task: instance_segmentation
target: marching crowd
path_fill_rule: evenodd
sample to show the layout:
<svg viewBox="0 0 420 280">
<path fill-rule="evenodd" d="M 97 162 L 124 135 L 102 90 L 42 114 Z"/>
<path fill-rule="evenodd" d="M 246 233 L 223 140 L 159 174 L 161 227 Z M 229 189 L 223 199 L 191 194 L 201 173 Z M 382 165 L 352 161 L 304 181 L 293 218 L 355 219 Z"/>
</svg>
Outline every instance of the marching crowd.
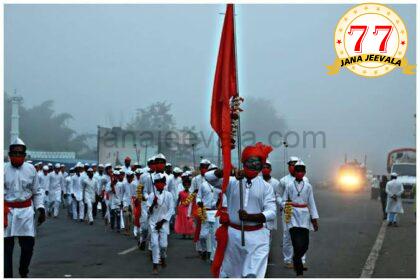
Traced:
<svg viewBox="0 0 420 280">
<path fill-rule="evenodd" d="M 129 157 L 125 158 L 123 166 L 113 166 L 109 163 L 97 164 L 78 163 L 67 171 L 65 165 L 25 162 L 26 145 L 19 138 L 9 148 L 10 163 L 5 163 L 5 277 L 12 277 L 12 257 L 14 237 L 18 237 L 22 249 L 19 273 L 26 278 L 33 249 L 35 230 L 34 212 L 38 211 L 38 224 L 44 223 L 46 216 L 57 218 L 62 204 L 72 220 L 91 224 L 102 218 L 105 225 L 118 232 L 135 237 L 140 250 L 151 251 L 152 273 L 157 274 L 159 266 L 166 267 L 168 239 L 171 230 L 185 238 L 192 238 L 196 250 L 203 260 L 210 260 L 212 264 L 211 270 L 215 277 L 265 277 L 273 230 L 277 230 L 277 219 L 282 220 L 284 265 L 296 271 L 296 276 L 302 276 L 305 269 L 305 256 L 309 243 L 309 231 L 318 229 L 318 214 L 311 185 L 306 176 L 306 166 L 298 157 L 290 157 L 288 162 L 289 174 L 279 180 L 271 176 L 272 167 L 268 157 L 272 148 L 261 143 L 243 149 L 241 160 L 244 169 L 234 169 L 228 174 L 205 158 L 201 160 L 198 171 L 183 170 L 168 163 L 163 153 L 148 159 L 146 168 L 132 162 Z M 241 231 L 244 231 L 245 245 L 241 242 Z M 243 200 L 240 199 L 240 188 L 243 188 Z M 222 185 L 224 177 L 230 179 Z"/>
</svg>

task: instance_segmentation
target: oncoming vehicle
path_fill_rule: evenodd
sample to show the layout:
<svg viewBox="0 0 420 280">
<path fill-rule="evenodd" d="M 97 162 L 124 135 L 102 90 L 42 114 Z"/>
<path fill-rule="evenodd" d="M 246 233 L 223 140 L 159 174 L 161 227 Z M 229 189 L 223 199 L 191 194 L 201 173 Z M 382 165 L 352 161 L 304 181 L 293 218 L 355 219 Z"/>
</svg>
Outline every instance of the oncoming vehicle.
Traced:
<svg viewBox="0 0 420 280">
<path fill-rule="evenodd" d="M 401 198 L 414 198 L 413 188 L 416 183 L 416 149 L 410 148 L 401 148 L 392 151 L 388 154 L 387 167 L 387 171 L 390 173 L 394 172 L 398 174 L 397 181 L 402 183 L 404 188 L 404 192 Z"/>
<path fill-rule="evenodd" d="M 340 166 L 336 180 L 336 183 L 340 191 L 349 192 L 358 192 L 363 190 L 366 185 L 366 168 L 360 163 L 356 160 L 346 163 Z"/>
</svg>

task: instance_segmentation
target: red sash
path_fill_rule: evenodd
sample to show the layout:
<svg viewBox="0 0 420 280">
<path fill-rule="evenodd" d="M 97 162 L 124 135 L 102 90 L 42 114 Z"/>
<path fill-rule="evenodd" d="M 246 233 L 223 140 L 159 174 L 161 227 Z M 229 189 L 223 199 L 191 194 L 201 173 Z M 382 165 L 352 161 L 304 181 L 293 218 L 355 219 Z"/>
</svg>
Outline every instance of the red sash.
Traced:
<svg viewBox="0 0 420 280">
<path fill-rule="evenodd" d="M 253 226 L 251 225 L 244 225 L 244 231 L 253 231 L 258 230 L 262 228 L 263 228 L 263 224 L 258 224 Z M 236 224 L 229 223 L 229 226 L 235 229 L 240 230 L 241 230 L 241 226 Z"/>
<path fill-rule="evenodd" d="M 4 201 L 4 227 L 5 229 L 8 225 L 8 214 L 10 213 L 10 209 L 8 208 L 26 208 L 31 206 L 32 204 L 32 200 L 30 197 L 29 199 L 24 201 L 20 201 L 10 202 Z"/>
</svg>

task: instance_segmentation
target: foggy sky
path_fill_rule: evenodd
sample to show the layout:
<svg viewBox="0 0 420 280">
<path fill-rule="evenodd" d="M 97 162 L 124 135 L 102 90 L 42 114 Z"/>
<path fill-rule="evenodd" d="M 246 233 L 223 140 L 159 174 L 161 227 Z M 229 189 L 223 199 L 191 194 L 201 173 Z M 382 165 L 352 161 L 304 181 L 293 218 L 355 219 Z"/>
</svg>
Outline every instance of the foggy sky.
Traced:
<svg viewBox="0 0 420 280">
<path fill-rule="evenodd" d="M 56 111 L 70 112 L 75 117 L 70 126 L 80 132 L 96 132 L 96 125 L 108 126 L 124 124 L 134 116 L 136 108 L 144 107 L 156 101 L 165 100 L 173 104 L 173 111 L 178 125 L 194 125 L 205 130 L 209 130 L 210 98 L 220 35 L 225 5 L 5 5 L 5 90 L 10 94 L 16 87 L 28 107 L 49 99 L 54 99 Z M 345 152 L 351 158 L 362 160 L 367 153 L 369 167 L 376 173 L 385 173 L 386 153 L 393 148 L 414 146 L 415 76 L 403 75 L 399 69 L 381 78 L 368 79 L 357 76 L 346 69 L 334 76 L 327 76 L 325 65 L 332 64 L 335 57 L 333 45 L 333 33 L 338 20 L 353 5 L 238 5 L 236 9 L 240 95 L 270 98 L 289 128 L 300 133 L 304 130 L 325 131 L 327 139 L 326 148 L 306 149 L 300 156 L 322 174 L 342 162 Z M 415 5 L 391 5 L 404 20 L 408 31 L 409 46 L 406 56 L 411 64 L 415 64 Z"/>
</svg>

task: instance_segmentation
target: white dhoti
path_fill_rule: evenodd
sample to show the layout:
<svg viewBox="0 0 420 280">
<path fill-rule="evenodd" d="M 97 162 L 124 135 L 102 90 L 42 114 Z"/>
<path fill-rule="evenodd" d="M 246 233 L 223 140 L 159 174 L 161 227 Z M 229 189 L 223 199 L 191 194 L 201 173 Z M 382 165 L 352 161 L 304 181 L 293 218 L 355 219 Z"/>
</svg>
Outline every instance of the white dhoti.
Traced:
<svg viewBox="0 0 420 280">
<path fill-rule="evenodd" d="M 228 240 L 227 247 L 225 252 L 220 274 L 220 277 L 238 278 L 249 277 L 264 278 L 265 276 L 267 266 L 269 251 L 269 230 L 265 228 L 253 231 L 245 231 L 245 246 L 241 246 L 241 231 L 233 228 L 229 226 L 228 233 Z"/>
</svg>

